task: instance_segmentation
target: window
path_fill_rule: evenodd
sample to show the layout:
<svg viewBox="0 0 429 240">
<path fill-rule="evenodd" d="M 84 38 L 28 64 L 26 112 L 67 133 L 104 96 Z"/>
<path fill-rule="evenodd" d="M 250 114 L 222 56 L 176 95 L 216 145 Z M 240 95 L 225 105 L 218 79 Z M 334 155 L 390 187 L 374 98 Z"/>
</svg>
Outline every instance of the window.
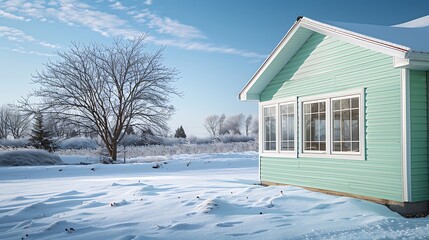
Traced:
<svg viewBox="0 0 429 240">
<path fill-rule="evenodd" d="M 293 103 L 289 103 L 287 104 L 281 104 L 280 107 L 280 118 L 281 124 L 280 122 L 281 132 L 281 146 L 280 150 L 283 151 L 294 151 L 295 149 L 295 110 L 294 105 Z"/>
<path fill-rule="evenodd" d="M 364 107 L 363 101 L 365 94 L 365 89 L 359 89 L 357 90 L 349 90 L 332 94 L 326 94 L 315 96 L 292 97 L 264 102 L 260 104 L 260 126 L 261 130 L 259 135 L 261 142 L 260 147 L 260 151 L 264 156 L 271 157 L 283 156 L 290 158 L 306 157 L 347 159 L 356 160 L 365 160 L 365 150 Z"/>
<path fill-rule="evenodd" d="M 332 100 L 332 116 L 333 120 L 332 122 L 333 140 L 332 142 L 333 152 L 359 152 L 360 146 L 359 126 L 359 122 L 360 100 L 358 95 L 354 97 L 350 97 Z"/>
<path fill-rule="evenodd" d="M 274 106 L 270 106 L 268 107 L 264 107 L 263 110 L 264 138 L 264 150 L 269 151 L 276 151 L 276 121 L 276 107 Z"/>
<path fill-rule="evenodd" d="M 326 101 L 318 101 L 316 102 L 309 102 L 303 103 L 304 112 L 303 117 L 303 129 L 304 133 L 303 138 L 303 147 L 304 151 L 316 151 L 314 152 L 326 151 Z"/>
</svg>

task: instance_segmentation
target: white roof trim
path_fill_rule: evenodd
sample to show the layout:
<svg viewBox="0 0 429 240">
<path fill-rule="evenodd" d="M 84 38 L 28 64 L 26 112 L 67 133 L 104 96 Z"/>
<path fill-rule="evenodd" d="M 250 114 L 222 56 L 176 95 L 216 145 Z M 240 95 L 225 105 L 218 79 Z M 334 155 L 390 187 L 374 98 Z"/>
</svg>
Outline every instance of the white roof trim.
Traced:
<svg viewBox="0 0 429 240">
<path fill-rule="evenodd" d="M 296 32 L 301 27 L 315 32 L 341 39 L 347 42 L 351 43 L 379 52 L 401 59 L 408 59 L 412 56 L 416 57 L 418 54 L 414 52 L 408 47 L 396 44 L 361 34 L 313 20 L 305 17 L 302 17 L 297 20 L 263 63 L 238 95 L 240 100 L 258 100 L 254 98 L 259 94 L 252 93 L 250 99 L 248 93 L 248 92 L 261 76 L 263 74 L 285 46 L 291 39 Z M 427 58 L 428 54 L 420 54 Z M 296 49 L 297 52 L 300 49 Z"/>
<path fill-rule="evenodd" d="M 390 55 L 396 57 L 400 57 L 405 58 L 407 53 L 412 50 L 408 47 L 396 44 L 375 38 L 361 34 L 337 27 L 323 23 L 307 18 L 303 17 L 300 26 L 301 26 L 319 33 L 329 36 L 341 39 L 347 42 L 353 43 L 360 46 Z"/>
<path fill-rule="evenodd" d="M 248 100 L 247 97 L 247 93 L 248 91 L 253 85 L 256 81 L 272 62 L 279 53 L 297 30 L 299 21 L 298 21 L 294 23 L 294 24 L 285 35 L 270 54 L 248 82 L 242 90 L 239 95 L 239 99 L 242 100 Z"/>
</svg>

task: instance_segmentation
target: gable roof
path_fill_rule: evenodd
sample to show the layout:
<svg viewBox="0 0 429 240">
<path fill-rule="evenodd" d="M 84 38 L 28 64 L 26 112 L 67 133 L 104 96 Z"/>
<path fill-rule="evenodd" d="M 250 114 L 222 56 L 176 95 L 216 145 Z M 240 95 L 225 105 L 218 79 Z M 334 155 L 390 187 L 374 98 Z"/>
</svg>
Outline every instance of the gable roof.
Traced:
<svg viewBox="0 0 429 240">
<path fill-rule="evenodd" d="M 393 66 L 398 67 L 427 70 L 429 69 L 429 43 L 426 42 L 429 37 L 429 26 L 416 28 L 404 27 L 400 25 L 394 26 L 379 26 L 363 24 L 359 24 L 332 22 L 322 22 L 299 16 L 297 20 L 268 57 L 245 86 L 239 95 L 239 100 L 259 100 L 259 94 L 290 60 L 314 32 L 339 39 L 369 49 L 389 55 L 394 57 Z"/>
</svg>

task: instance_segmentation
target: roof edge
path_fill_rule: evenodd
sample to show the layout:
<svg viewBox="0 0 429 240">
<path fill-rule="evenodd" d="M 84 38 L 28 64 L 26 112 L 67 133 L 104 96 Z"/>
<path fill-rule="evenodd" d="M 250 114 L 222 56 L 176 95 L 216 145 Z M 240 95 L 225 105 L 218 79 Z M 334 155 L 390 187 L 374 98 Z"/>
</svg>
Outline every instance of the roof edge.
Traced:
<svg viewBox="0 0 429 240">
<path fill-rule="evenodd" d="M 332 36 L 343 40 L 347 42 L 356 44 L 365 48 L 384 53 L 391 56 L 403 59 L 407 59 L 412 56 L 415 57 L 424 57 L 426 60 L 426 54 L 417 54 L 408 47 L 375 38 L 362 34 L 321 22 L 305 17 L 299 16 L 296 21 L 277 45 L 274 49 L 268 56 L 252 77 L 246 84 L 240 92 L 238 96 L 241 101 L 255 100 L 255 94 L 251 94 L 253 99 L 248 99 L 247 93 L 264 72 L 278 55 L 294 34 L 300 27 L 328 36 Z"/>
<path fill-rule="evenodd" d="M 305 17 L 299 16 L 296 21 L 284 36 L 273 50 L 264 61 L 262 64 L 247 83 L 246 84 L 240 92 L 238 96 L 240 100 L 244 101 L 248 100 L 247 97 L 243 97 L 243 95 L 247 95 L 247 92 L 252 85 L 255 80 L 256 82 L 256 78 L 260 76 L 262 73 L 269 65 L 272 61 L 278 54 L 283 47 L 287 42 L 286 39 L 287 41 L 290 37 L 292 31 L 293 33 L 298 27 L 296 26 L 300 23 L 299 22 Z"/>
</svg>

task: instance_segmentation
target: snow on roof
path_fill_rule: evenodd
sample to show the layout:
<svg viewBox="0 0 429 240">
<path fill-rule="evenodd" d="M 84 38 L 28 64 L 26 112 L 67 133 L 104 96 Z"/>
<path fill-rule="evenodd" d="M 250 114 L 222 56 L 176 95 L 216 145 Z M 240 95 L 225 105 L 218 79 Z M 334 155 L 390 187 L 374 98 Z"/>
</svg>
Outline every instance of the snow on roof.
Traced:
<svg viewBox="0 0 429 240">
<path fill-rule="evenodd" d="M 349 23 L 335 22 L 325 21 L 324 23 L 340 28 L 389 42 L 400 45 L 405 46 L 416 52 L 424 52 L 429 53 L 429 16 L 418 19 L 405 23 L 393 26 L 386 26 L 363 24 Z"/>
</svg>

